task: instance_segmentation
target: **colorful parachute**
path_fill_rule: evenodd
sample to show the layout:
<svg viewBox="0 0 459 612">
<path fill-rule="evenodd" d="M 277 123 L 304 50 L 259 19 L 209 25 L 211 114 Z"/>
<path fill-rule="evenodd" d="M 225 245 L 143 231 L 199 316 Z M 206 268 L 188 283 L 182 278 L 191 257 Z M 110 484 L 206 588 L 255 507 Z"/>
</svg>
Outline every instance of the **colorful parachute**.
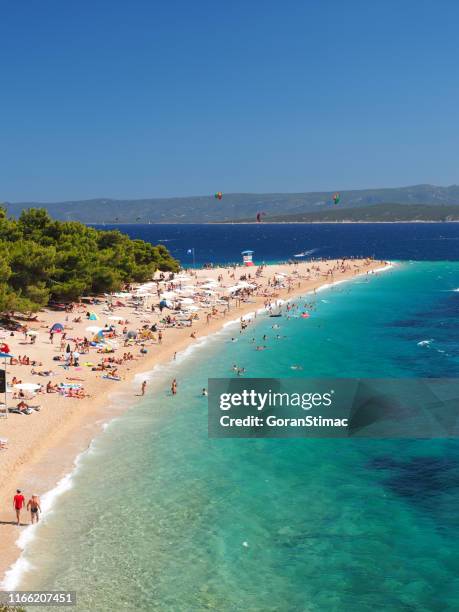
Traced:
<svg viewBox="0 0 459 612">
<path fill-rule="evenodd" d="M 259 224 L 262 220 L 262 216 L 264 216 L 267 214 L 264 212 L 257 212 L 256 219 Z"/>
<path fill-rule="evenodd" d="M 340 194 L 338 193 L 336 193 L 332 195 L 333 202 L 336 206 L 339 203 L 340 199 Z"/>
<path fill-rule="evenodd" d="M 223 195 L 222 192 L 216 192 L 214 196 L 215 198 L 216 199 L 221 200 Z"/>
</svg>

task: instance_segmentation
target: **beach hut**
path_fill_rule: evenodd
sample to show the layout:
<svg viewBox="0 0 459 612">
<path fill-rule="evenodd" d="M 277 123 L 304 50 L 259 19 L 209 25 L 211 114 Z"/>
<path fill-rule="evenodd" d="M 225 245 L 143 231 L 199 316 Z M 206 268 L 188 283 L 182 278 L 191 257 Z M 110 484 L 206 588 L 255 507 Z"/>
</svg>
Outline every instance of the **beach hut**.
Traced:
<svg viewBox="0 0 459 612">
<path fill-rule="evenodd" d="M 254 251 L 250 250 L 246 250 L 242 252 L 241 252 L 243 264 L 245 266 L 253 266 L 254 264 L 252 260 L 252 258 Z"/>
</svg>

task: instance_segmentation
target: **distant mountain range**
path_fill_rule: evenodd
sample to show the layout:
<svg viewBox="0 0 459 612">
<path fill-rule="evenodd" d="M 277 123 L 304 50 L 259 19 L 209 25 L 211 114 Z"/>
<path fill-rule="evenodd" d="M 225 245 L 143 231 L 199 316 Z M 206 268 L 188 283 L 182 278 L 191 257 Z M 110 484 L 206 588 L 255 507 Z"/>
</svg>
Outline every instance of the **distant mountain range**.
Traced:
<svg viewBox="0 0 459 612">
<path fill-rule="evenodd" d="M 327 210 L 289 215 L 275 215 L 269 218 L 270 223 L 284 223 L 345 222 L 394 222 L 427 221 L 459 221 L 459 205 L 394 204 L 382 203 L 377 205 L 349 208 L 331 207 Z M 234 223 L 251 223 L 254 219 L 245 219 L 243 220 L 235 220 Z"/>
<path fill-rule="evenodd" d="M 395 218 L 388 219 L 387 215 L 400 216 L 400 220 L 431 220 L 453 216 L 456 218 L 456 207 L 459 214 L 459 185 L 444 187 L 429 185 L 417 185 L 409 187 L 340 191 L 340 202 L 336 207 L 331 199 L 335 191 L 322 192 L 263 194 L 224 193 L 220 201 L 213 196 L 198 196 L 178 198 L 160 198 L 129 200 L 106 199 L 78 200 L 50 203 L 29 202 L 6 203 L 9 214 L 16 216 L 24 209 L 34 207 L 46 208 L 53 217 L 60 220 L 75 220 L 87 223 L 204 223 L 249 220 L 255 221 L 257 212 L 265 212 L 264 222 L 274 221 L 301 220 L 399 220 Z M 378 218 L 386 214 L 386 219 Z"/>
</svg>

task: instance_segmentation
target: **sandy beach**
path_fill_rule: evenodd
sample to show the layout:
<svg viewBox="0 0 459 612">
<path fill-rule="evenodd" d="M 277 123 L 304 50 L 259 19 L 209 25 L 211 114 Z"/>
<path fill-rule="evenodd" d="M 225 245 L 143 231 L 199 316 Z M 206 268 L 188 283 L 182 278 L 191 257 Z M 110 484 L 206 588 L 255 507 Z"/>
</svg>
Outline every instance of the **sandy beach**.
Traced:
<svg viewBox="0 0 459 612">
<path fill-rule="evenodd" d="M 142 301 L 110 298 L 111 307 L 102 296 L 101 303 L 76 305 L 72 312 L 46 310 L 38 312 L 38 320 L 26 322 L 29 334 L 0 329 L 0 342 L 8 345 L 10 353 L 16 357 L 27 355 L 29 365 L 7 363 L 7 383 L 12 388 L 13 378 L 26 383 L 61 385 L 61 392 L 40 392 L 33 396 L 25 394 L 24 403 L 41 408 L 29 415 L 11 414 L 0 420 L 0 438 L 6 440 L 6 448 L 0 451 L 0 577 L 21 553 L 16 544 L 21 528 L 15 525 L 12 498 L 17 487 L 22 488 L 27 501 L 33 491 L 41 495 L 53 487 L 60 478 L 71 470 L 75 458 L 101 430 L 101 425 L 140 399 L 140 385 L 132 386 L 136 374 L 151 371 L 156 365 L 166 363 L 197 340 L 220 330 L 224 324 L 282 300 L 292 299 L 326 284 L 349 279 L 359 274 L 370 274 L 383 266 L 384 262 L 354 259 L 265 266 L 257 276 L 257 267 L 219 268 L 192 270 L 174 280 L 131 290 L 131 295 L 143 296 Z M 80 352 L 77 365 L 63 366 L 68 344 L 73 352 L 77 342 L 84 338 L 94 340 L 95 333 L 91 328 L 103 328 L 108 331 L 111 324 L 113 331 L 105 335 L 106 343 L 88 347 L 88 352 Z M 185 325 L 179 327 L 164 325 L 165 317 L 177 318 L 176 310 L 156 308 L 162 295 L 167 295 L 169 305 L 176 306 L 179 301 L 185 313 L 180 316 Z M 120 392 L 132 396 L 132 401 L 124 406 L 111 404 L 110 395 Z M 19 391 L 14 388 L 8 395 L 8 407 L 15 407 L 22 399 L 13 397 Z M 55 323 L 61 324 L 66 335 L 62 342 L 62 333 L 55 333 L 51 341 L 49 331 Z M 22 518 L 24 524 L 29 524 L 30 516 L 24 510 Z M 132 331 L 134 336 L 127 342 L 126 331 Z M 76 391 L 79 384 L 81 397 L 71 397 Z M 89 313 L 94 313 L 95 319 L 88 320 Z M 186 320 L 193 316 L 191 327 Z"/>
</svg>

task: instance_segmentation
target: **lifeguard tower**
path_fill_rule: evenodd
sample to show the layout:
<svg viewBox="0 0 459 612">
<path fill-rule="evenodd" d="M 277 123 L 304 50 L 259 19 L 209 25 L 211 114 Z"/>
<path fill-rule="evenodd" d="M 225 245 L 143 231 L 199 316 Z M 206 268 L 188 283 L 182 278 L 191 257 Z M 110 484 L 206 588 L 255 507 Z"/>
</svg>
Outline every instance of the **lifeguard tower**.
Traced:
<svg viewBox="0 0 459 612">
<path fill-rule="evenodd" d="M 245 266 L 253 266 L 254 264 L 252 260 L 252 258 L 254 251 L 250 250 L 246 250 L 241 253 L 244 267 Z"/>
</svg>

